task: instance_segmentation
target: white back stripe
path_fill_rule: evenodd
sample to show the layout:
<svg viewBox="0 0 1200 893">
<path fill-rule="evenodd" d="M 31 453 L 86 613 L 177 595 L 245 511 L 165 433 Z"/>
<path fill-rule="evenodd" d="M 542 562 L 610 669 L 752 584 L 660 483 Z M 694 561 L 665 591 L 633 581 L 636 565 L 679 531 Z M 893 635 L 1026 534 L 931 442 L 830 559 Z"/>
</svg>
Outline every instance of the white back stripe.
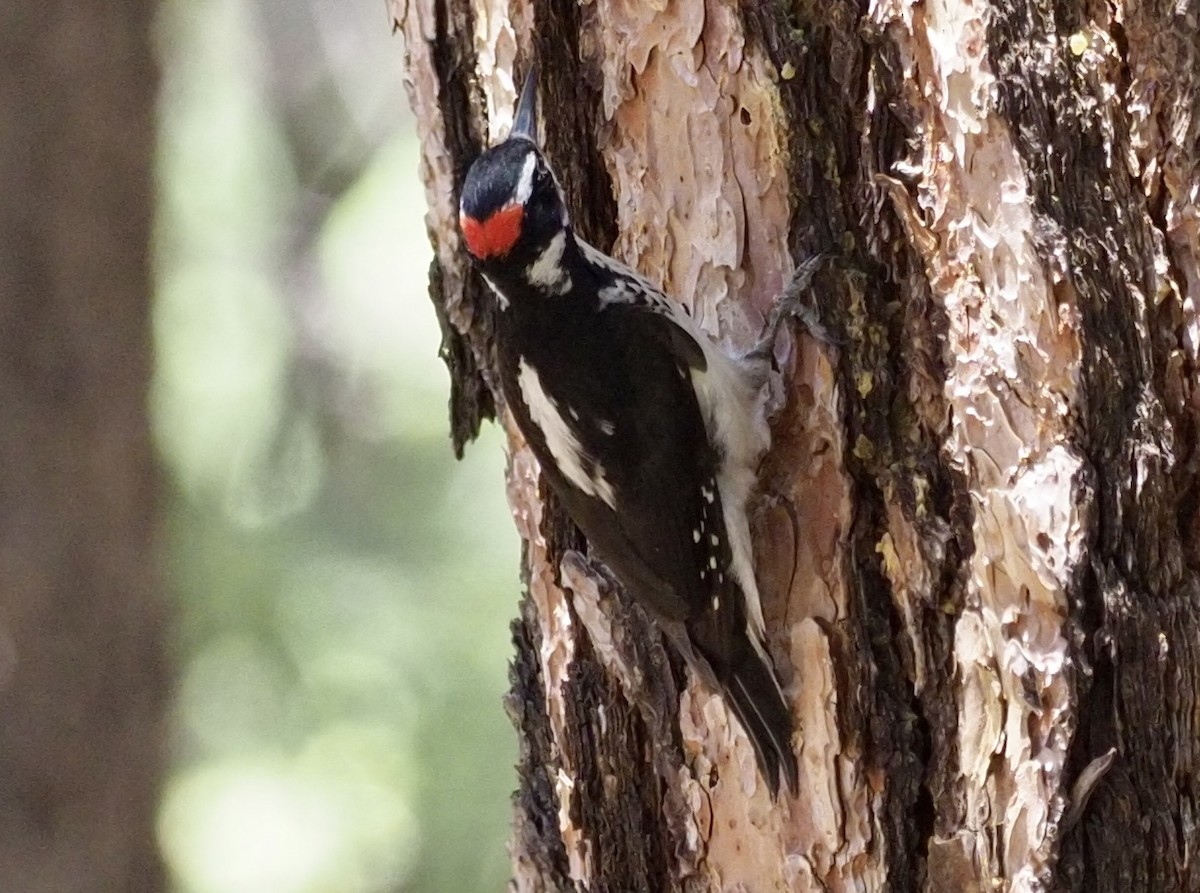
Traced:
<svg viewBox="0 0 1200 893">
<path fill-rule="evenodd" d="M 518 369 L 518 380 L 522 398 L 527 406 L 531 420 L 541 431 L 547 446 L 559 469 L 573 485 L 586 494 L 600 499 L 611 508 L 615 509 L 615 497 L 611 486 L 604 476 L 604 468 L 586 456 L 578 439 L 560 412 L 556 403 L 545 391 L 536 370 L 521 358 Z"/>
<path fill-rule="evenodd" d="M 496 296 L 501 310 L 507 310 L 510 305 L 508 298 L 504 294 L 487 275 L 481 273 L 482 278 Z"/>
<path fill-rule="evenodd" d="M 571 288 L 571 279 L 562 264 L 562 260 L 566 245 L 566 231 L 560 231 L 551 240 L 547 246 L 534 262 L 526 270 L 526 277 L 530 284 L 546 289 L 549 293 L 562 294 Z"/>
</svg>

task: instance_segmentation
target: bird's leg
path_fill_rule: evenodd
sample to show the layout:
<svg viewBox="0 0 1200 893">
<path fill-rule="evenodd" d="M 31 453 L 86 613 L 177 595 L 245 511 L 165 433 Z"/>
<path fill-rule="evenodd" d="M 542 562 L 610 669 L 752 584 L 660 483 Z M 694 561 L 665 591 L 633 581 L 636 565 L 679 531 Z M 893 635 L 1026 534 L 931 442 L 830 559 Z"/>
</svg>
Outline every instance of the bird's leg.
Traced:
<svg viewBox="0 0 1200 893">
<path fill-rule="evenodd" d="M 575 549 L 567 549 L 563 554 L 560 564 L 560 573 L 564 584 L 569 588 L 576 589 L 585 588 L 583 581 L 591 579 L 591 587 L 599 587 L 597 580 L 602 581 L 603 587 L 595 593 L 599 597 L 600 591 L 612 592 L 618 585 L 608 568 L 602 563 Z"/>
<path fill-rule="evenodd" d="M 793 319 L 799 321 L 812 336 L 825 344 L 836 345 L 842 343 L 821 322 L 817 309 L 806 297 L 816 271 L 829 258 L 829 254 L 817 254 L 804 261 L 794 272 L 788 284 L 776 302 L 766 323 L 763 334 L 758 342 L 746 356 L 751 359 L 771 360 L 777 339 L 786 322 Z"/>
<path fill-rule="evenodd" d="M 783 369 L 789 365 L 793 341 L 787 338 L 783 343 L 781 352 L 776 350 L 780 335 L 786 329 L 785 322 L 797 319 L 815 339 L 830 346 L 843 343 L 830 333 L 821 322 L 816 308 L 807 298 L 814 275 L 829 254 L 817 254 L 800 264 L 772 309 L 759 341 L 742 359 L 749 374 L 757 379 L 762 397 L 762 412 L 765 419 L 771 419 L 781 410 L 786 400 L 786 389 L 781 377 Z"/>
</svg>

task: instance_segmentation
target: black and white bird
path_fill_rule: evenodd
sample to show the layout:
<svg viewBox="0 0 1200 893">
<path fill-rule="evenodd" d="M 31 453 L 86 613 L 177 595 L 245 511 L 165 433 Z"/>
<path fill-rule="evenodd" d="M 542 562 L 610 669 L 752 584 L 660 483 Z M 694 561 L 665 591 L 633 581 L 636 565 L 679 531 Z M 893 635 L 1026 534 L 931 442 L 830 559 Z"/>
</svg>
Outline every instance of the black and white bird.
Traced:
<svg viewBox="0 0 1200 893">
<path fill-rule="evenodd" d="M 769 350 L 732 358 L 695 324 L 686 309 L 622 264 L 581 240 L 573 232 L 562 191 L 537 142 L 536 68 L 525 81 L 509 138 L 484 152 L 469 169 L 461 193 L 460 224 L 466 247 L 499 301 L 496 341 L 504 397 L 548 482 L 590 544 L 708 686 L 721 693 L 751 740 L 762 775 L 775 796 L 781 776 L 794 794 L 799 774 L 792 746 L 792 718 L 765 647 L 764 620 L 756 581 L 747 509 L 759 462 L 771 442 L 764 408 Z"/>
</svg>

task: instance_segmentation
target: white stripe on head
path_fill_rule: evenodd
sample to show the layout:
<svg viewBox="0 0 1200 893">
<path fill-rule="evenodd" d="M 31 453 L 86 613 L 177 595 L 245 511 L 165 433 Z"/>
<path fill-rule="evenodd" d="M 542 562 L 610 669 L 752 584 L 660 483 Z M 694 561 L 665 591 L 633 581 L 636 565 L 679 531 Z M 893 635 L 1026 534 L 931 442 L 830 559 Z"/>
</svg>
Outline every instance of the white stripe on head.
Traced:
<svg viewBox="0 0 1200 893">
<path fill-rule="evenodd" d="M 513 196 L 513 202 L 522 206 L 526 204 L 532 193 L 534 173 L 537 165 L 537 156 L 536 151 L 531 149 L 527 155 Z"/>
</svg>

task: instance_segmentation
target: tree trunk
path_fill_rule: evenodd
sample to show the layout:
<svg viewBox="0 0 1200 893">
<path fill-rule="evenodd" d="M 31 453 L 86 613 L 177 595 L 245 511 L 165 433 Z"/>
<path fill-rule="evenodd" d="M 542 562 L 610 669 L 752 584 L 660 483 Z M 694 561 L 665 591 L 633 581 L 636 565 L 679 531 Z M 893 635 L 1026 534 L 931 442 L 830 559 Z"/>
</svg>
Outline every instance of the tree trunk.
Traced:
<svg viewBox="0 0 1200 893">
<path fill-rule="evenodd" d="M 1025 0 L 793 4 L 680 1 L 672 4 L 393 0 L 421 131 L 434 249 L 431 295 L 444 323 L 456 450 L 496 411 L 511 435 L 510 496 L 527 549 L 510 707 L 523 745 L 511 851 L 517 890 L 1200 891 L 1200 624 L 1196 353 L 1200 338 L 1200 5 L 1160 2 L 1103 5 Z M 457 186 L 481 146 L 506 132 L 514 98 L 512 68 L 541 62 L 547 152 L 562 178 L 578 229 L 693 306 L 707 330 L 743 347 L 798 262 L 820 251 L 832 255 L 813 292 L 834 346 L 800 337 L 784 373 L 787 398 L 764 469 L 755 537 L 772 651 L 794 706 L 802 781 L 798 799 L 773 805 L 720 701 L 685 674 L 642 614 L 609 587 L 560 562 L 580 538 L 546 493 L 494 386 L 490 298 L 466 261 L 456 227 Z"/>
<path fill-rule="evenodd" d="M 166 885 L 153 836 L 167 679 L 162 650 L 164 619 L 152 559 L 155 472 L 144 402 L 152 360 L 149 343 L 149 254 L 156 75 L 150 39 L 153 4 L 84 0 L 72 3 L 6 4 L 0 15 L 0 408 L 0 891 L 60 893 L 160 890 Z"/>
</svg>

